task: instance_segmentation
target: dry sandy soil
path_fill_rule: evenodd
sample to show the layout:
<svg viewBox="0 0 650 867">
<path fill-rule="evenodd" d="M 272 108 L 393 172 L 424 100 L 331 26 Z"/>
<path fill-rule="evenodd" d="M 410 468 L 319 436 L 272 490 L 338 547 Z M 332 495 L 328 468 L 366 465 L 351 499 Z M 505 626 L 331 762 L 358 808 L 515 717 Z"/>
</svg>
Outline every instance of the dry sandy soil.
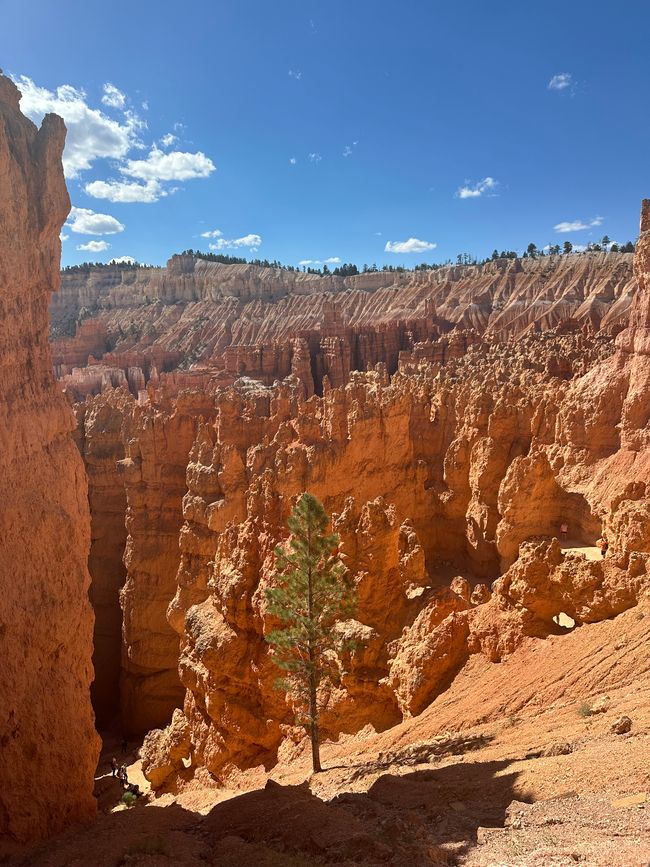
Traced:
<svg viewBox="0 0 650 867">
<path fill-rule="evenodd" d="M 647 640 L 650 610 L 647 602 L 610 621 L 582 627 L 543 641 L 532 639 L 500 665 L 475 656 L 449 687 L 423 714 L 383 733 L 367 731 L 323 747 L 324 773 L 311 778 L 307 753 L 287 754 L 269 774 L 260 769 L 233 775 L 225 788 L 194 780 L 180 792 L 151 799 L 148 795 L 128 810 L 119 804 L 120 785 L 110 777 L 109 762 L 116 743 L 107 742 L 96 780 L 100 812 L 95 824 L 78 828 L 36 849 L 9 857 L 4 863 L 37 867 L 145 865 L 255 865 L 262 867 L 332 864 L 447 865 L 518 867 L 577 864 L 604 867 L 646 867 L 650 862 L 650 657 Z M 627 734 L 611 734 L 610 727 L 621 714 L 631 717 L 632 728 Z M 145 784 L 133 752 L 129 777 Z"/>
</svg>

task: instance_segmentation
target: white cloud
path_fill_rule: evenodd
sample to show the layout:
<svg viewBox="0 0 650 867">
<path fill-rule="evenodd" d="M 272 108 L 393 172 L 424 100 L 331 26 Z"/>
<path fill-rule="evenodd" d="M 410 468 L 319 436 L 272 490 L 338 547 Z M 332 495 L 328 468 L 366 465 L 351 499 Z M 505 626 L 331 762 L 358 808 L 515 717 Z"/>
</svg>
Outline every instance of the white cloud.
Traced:
<svg viewBox="0 0 650 867">
<path fill-rule="evenodd" d="M 209 244 L 209 249 L 219 251 L 227 249 L 235 249 L 248 248 L 254 253 L 262 243 L 262 238 L 257 234 L 250 234 L 236 239 L 226 239 L 222 237 L 218 237 L 215 243 Z"/>
<path fill-rule="evenodd" d="M 110 260 L 109 264 L 118 264 L 122 263 L 135 264 L 137 260 L 131 256 L 125 255 L 126 256 L 116 257 Z"/>
<path fill-rule="evenodd" d="M 100 158 L 123 159 L 130 149 L 138 144 L 138 133 L 144 125 L 134 114 L 129 114 L 122 123 L 107 117 L 102 111 L 88 107 L 85 91 L 64 84 L 53 91 L 37 86 L 29 77 L 21 76 L 14 79 L 22 94 L 21 109 L 35 123 L 40 124 L 45 114 L 52 112 L 61 115 L 66 123 L 67 133 L 63 161 L 66 178 L 76 178 L 81 171 L 89 169 L 94 161 Z"/>
<path fill-rule="evenodd" d="M 69 235 L 65 234 L 62 231 L 60 234 L 60 241 L 63 242 L 68 240 L 69 239 Z"/>
<path fill-rule="evenodd" d="M 171 133 L 166 133 L 160 140 L 161 147 L 168 148 L 178 140 L 178 137 Z"/>
<path fill-rule="evenodd" d="M 352 147 L 348 145 L 346 145 L 342 154 L 345 158 L 351 155 L 353 151 L 352 152 Z"/>
<path fill-rule="evenodd" d="M 553 75 L 548 84 L 547 87 L 552 90 L 561 91 L 572 86 L 574 83 L 573 78 L 571 73 L 564 72 Z"/>
<path fill-rule="evenodd" d="M 152 203 L 157 201 L 168 194 L 156 180 L 147 181 L 144 185 L 134 182 L 112 180 L 104 181 L 98 180 L 86 184 L 84 188 L 87 194 L 98 199 L 104 199 L 112 202 L 129 203 L 137 202 Z"/>
<path fill-rule="evenodd" d="M 323 260 L 318 260 L 306 259 L 300 260 L 298 264 L 301 266 L 318 265 L 341 264 L 341 259 L 337 256 L 333 256 L 327 258 Z"/>
<path fill-rule="evenodd" d="M 379 231 L 377 231 L 373 233 L 375 234 L 373 235 L 378 236 L 382 236 L 383 233 Z"/>
<path fill-rule="evenodd" d="M 469 181 L 465 181 L 465 186 L 460 187 L 456 192 L 456 196 L 461 199 L 474 198 L 482 196 L 486 192 L 495 190 L 498 185 L 498 181 L 493 178 L 488 176 L 472 186 Z"/>
<path fill-rule="evenodd" d="M 126 99 L 124 94 L 116 87 L 110 83 L 105 83 L 103 87 L 104 94 L 101 100 L 102 103 L 107 106 L 113 108 L 120 109 L 124 108 Z"/>
<path fill-rule="evenodd" d="M 291 157 L 288 162 L 292 165 L 296 165 L 297 161 L 295 157 Z"/>
<path fill-rule="evenodd" d="M 297 70 L 294 70 L 290 69 L 288 73 L 288 75 L 296 80 L 300 80 L 302 77 L 302 72 Z"/>
<path fill-rule="evenodd" d="M 320 153 L 317 152 L 313 152 L 308 154 L 308 158 L 310 162 L 315 163 L 317 163 L 321 161 L 322 157 Z"/>
<path fill-rule="evenodd" d="M 384 250 L 385 252 L 396 253 L 421 253 L 436 248 L 438 244 L 411 237 L 407 241 L 397 242 L 387 241 Z"/>
<path fill-rule="evenodd" d="M 88 242 L 84 244 L 79 245 L 75 248 L 79 251 L 96 252 L 102 252 L 108 249 L 111 245 L 105 241 L 98 241 L 94 240 Z"/>
<path fill-rule="evenodd" d="M 154 145 L 147 158 L 142 160 L 128 160 L 125 165 L 120 167 L 120 173 L 143 180 L 169 181 L 174 180 L 182 181 L 191 179 L 208 177 L 216 168 L 211 159 L 201 152 L 191 153 L 176 151 L 165 153 Z"/>
<path fill-rule="evenodd" d="M 124 231 L 124 226 L 118 220 L 109 215 L 97 213 L 89 209 L 79 208 L 73 206 L 68 221 L 69 228 L 75 233 L 100 235 L 109 234 L 114 234 Z"/>
<path fill-rule="evenodd" d="M 566 233 L 580 231 L 599 226 L 603 224 L 603 217 L 597 216 L 586 222 L 581 221 L 583 220 L 565 221 L 559 223 L 554 226 L 554 230 L 559 233 Z"/>
<path fill-rule="evenodd" d="M 208 238 L 213 238 L 222 237 L 223 233 L 220 229 L 215 229 L 201 233 L 201 237 Z"/>
</svg>

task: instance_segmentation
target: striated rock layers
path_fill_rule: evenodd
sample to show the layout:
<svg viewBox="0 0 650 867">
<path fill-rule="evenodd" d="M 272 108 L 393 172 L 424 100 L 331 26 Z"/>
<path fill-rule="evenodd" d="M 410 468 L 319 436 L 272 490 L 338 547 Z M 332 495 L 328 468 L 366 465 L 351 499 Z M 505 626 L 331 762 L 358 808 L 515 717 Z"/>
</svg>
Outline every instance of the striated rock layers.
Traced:
<svg viewBox="0 0 650 867">
<path fill-rule="evenodd" d="M 474 341 L 461 356 L 441 363 L 414 351 L 400 358 L 400 370 L 390 378 L 384 364 L 371 372 L 349 374 L 347 384 L 310 397 L 294 378 L 270 388 L 244 380 L 216 394 L 216 420 L 201 424 L 189 458 L 177 591 L 167 616 L 181 639 L 180 673 L 186 692 L 184 707 L 165 731 L 150 733 L 144 745 L 144 769 L 156 787 L 201 767 L 220 777 L 230 768 L 273 764 L 279 751 L 288 756 L 297 738 L 291 701 L 273 688 L 276 672 L 264 636 L 268 628 L 264 592 L 273 577 L 273 547 L 285 537 L 286 519 L 296 495 L 308 489 L 324 501 L 358 589 L 357 619 L 339 625 L 355 641 L 354 650 L 339 660 L 340 680 L 330 693 L 323 692 L 323 730 L 329 738 L 370 724 L 380 730 L 424 709 L 476 652 L 496 661 L 515 650 L 524 638 L 562 631 L 553 621 L 562 611 L 580 624 L 617 616 L 650 590 L 650 539 L 648 535 L 647 357 L 650 322 L 650 202 L 645 202 L 635 267 L 639 286 L 628 328 L 619 335 L 617 349 L 606 340 L 555 330 L 504 343 Z M 588 560 L 578 548 L 593 542 L 603 527 L 613 541 L 607 560 Z M 573 541 L 564 552 L 555 537 L 566 520 Z"/>
<path fill-rule="evenodd" d="M 635 288 L 631 254 L 591 253 L 520 260 L 495 260 L 479 266 L 446 266 L 422 272 L 374 272 L 348 277 L 324 277 L 246 265 L 224 265 L 187 256 L 173 256 L 166 268 L 92 268 L 64 273 L 62 289 L 52 304 L 53 357 L 57 374 L 77 400 L 106 386 L 127 383 L 134 396 L 147 382 L 173 370 L 201 372 L 216 385 L 227 385 L 243 374 L 269 384 L 292 373 L 301 378 L 306 395 L 322 392 L 324 375 L 332 386 L 345 385 L 350 370 L 371 370 L 377 362 L 385 363 L 390 374 L 397 370 L 400 353 L 413 351 L 421 358 L 443 361 L 466 348 L 470 333 L 502 339 L 561 326 L 614 334 L 625 326 Z M 466 336 L 460 347 L 444 336 L 451 328 Z"/>
<path fill-rule="evenodd" d="M 136 406 L 125 416 L 122 432 L 126 456 L 116 465 L 126 493 L 126 543 L 124 555 L 126 578 L 120 597 L 123 619 L 123 650 L 121 684 L 121 705 L 124 730 L 129 733 L 140 734 L 168 722 L 174 709 L 182 705 L 183 691 L 178 674 L 179 641 L 177 635 L 166 620 L 166 609 L 176 589 L 175 579 L 180 558 L 179 534 L 183 520 L 182 501 L 186 488 L 185 479 L 188 456 L 200 417 L 210 417 L 213 402 L 200 392 L 179 395 L 173 406 Z"/>
<path fill-rule="evenodd" d="M 19 92 L 10 80 L 0 75 L 0 479 L 2 556 L 0 571 L 0 837 L 23 841 L 53 833 L 69 822 L 93 816 L 95 809 L 92 788 L 98 748 L 90 702 L 92 615 L 87 596 L 90 525 L 83 466 L 72 438 L 73 417 L 53 377 L 48 340 L 48 303 L 59 282 L 60 230 L 70 207 L 60 162 L 66 132 L 61 118 L 48 114 L 39 130 L 19 112 Z"/>
<path fill-rule="evenodd" d="M 636 266 L 639 284 L 629 328 L 619 336 L 617 350 L 606 340 L 556 330 L 504 343 L 482 341 L 469 344 L 466 354 L 442 364 L 409 353 L 392 379 L 383 364 L 370 373 L 350 373 L 347 384 L 307 398 L 296 379 L 270 388 L 244 380 L 216 394 L 216 420 L 201 424 L 189 458 L 177 591 L 167 616 L 181 639 L 180 673 L 186 692 L 183 714 L 176 713 L 168 730 L 150 733 L 144 745 L 144 771 L 156 786 L 201 767 L 220 777 L 232 766 L 270 765 L 300 737 L 293 727 L 294 711 L 286 697 L 272 688 L 277 675 L 264 636 L 269 627 L 263 594 L 273 576 L 273 547 L 286 536 L 286 519 L 296 495 L 308 489 L 324 501 L 358 589 L 357 619 L 339 624 L 355 641 L 355 650 L 339 660 L 340 680 L 330 694 L 323 693 L 323 731 L 329 738 L 370 724 L 380 730 L 424 709 L 476 652 L 496 661 L 517 648 L 525 636 L 541 637 L 563 630 L 553 621 L 562 611 L 580 624 L 617 616 L 650 590 L 650 540 L 647 536 L 648 407 L 639 390 L 645 388 L 647 331 L 650 324 L 649 207 L 646 202 Z M 615 543 L 606 561 L 585 559 L 578 546 L 592 544 L 603 527 Z M 567 520 L 574 550 L 563 552 L 555 536 Z"/>
</svg>

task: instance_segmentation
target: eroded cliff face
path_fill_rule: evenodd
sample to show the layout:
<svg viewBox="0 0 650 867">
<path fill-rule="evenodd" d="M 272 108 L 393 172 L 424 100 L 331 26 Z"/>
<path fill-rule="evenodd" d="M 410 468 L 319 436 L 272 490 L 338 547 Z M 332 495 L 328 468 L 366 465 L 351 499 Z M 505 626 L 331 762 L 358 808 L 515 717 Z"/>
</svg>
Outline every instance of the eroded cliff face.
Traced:
<svg viewBox="0 0 650 867">
<path fill-rule="evenodd" d="M 168 730 L 150 733 L 144 748 L 146 772 L 156 787 L 204 768 L 219 777 L 235 767 L 273 764 L 279 752 L 286 758 L 301 735 L 293 728 L 294 708 L 272 685 L 277 674 L 263 636 L 269 629 L 263 593 L 273 579 L 273 547 L 285 537 L 286 518 L 296 497 L 307 489 L 324 501 L 360 595 L 356 619 L 340 625 L 355 641 L 355 650 L 339 660 L 340 682 L 324 700 L 323 732 L 330 737 L 371 725 L 380 730 L 423 710 L 476 652 L 495 662 L 515 651 L 525 636 L 543 637 L 562 630 L 553 621 L 561 611 L 583 624 L 617 616 L 650 591 L 647 478 L 646 349 L 650 290 L 649 203 L 645 203 L 636 265 L 639 288 L 628 329 L 619 336 L 617 349 L 611 340 L 557 330 L 506 342 L 473 341 L 461 356 L 435 361 L 415 352 L 402 355 L 399 372 L 390 379 L 384 365 L 369 373 L 352 373 L 345 385 L 308 398 L 297 380 L 269 388 L 243 380 L 216 395 L 217 419 L 201 424 L 189 458 L 177 593 L 167 615 L 181 638 L 180 675 L 187 690 L 183 713 L 177 712 Z M 555 536 L 567 520 L 574 547 L 591 544 L 604 528 L 613 545 L 607 560 L 590 560 L 578 551 L 563 551 Z"/>
<path fill-rule="evenodd" d="M 125 455 L 117 464 L 118 474 L 124 486 L 127 504 L 125 522 L 127 536 L 124 554 L 126 580 L 120 592 L 120 600 L 123 616 L 123 639 L 121 685 L 121 708 L 124 731 L 139 735 L 168 722 L 174 709 L 182 705 L 183 692 L 178 673 L 179 644 L 177 635 L 167 621 L 166 610 L 176 590 L 175 580 L 180 559 L 179 534 L 183 520 L 182 501 L 186 488 L 185 478 L 188 457 L 200 418 L 211 416 L 213 401 L 199 392 L 179 396 L 172 404 L 133 406 L 131 412 L 125 415 L 122 431 Z"/>
<path fill-rule="evenodd" d="M 59 282 L 60 229 L 70 208 L 60 161 L 66 132 L 61 118 L 48 114 L 39 130 L 19 112 L 19 92 L 10 80 L 0 75 L 0 478 L 2 558 L 0 562 L 0 836 L 22 841 L 54 833 L 70 822 L 94 815 L 93 778 L 98 751 L 90 700 L 93 615 L 88 600 L 90 523 L 83 465 L 73 441 L 74 418 L 54 379 L 48 341 L 48 303 Z"/>
<path fill-rule="evenodd" d="M 200 372 L 213 387 L 230 385 L 243 374 L 269 385 L 292 372 L 301 378 L 306 395 L 322 392 L 324 376 L 333 387 L 345 385 L 349 370 L 370 370 L 381 361 L 391 374 L 397 371 L 400 353 L 415 353 L 420 359 L 445 360 L 479 335 L 503 338 L 570 325 L 583 331 L 613 334 L 625 326 L 635 288 L 631 254 L 592 253 L 521 260 L 496 260 L 480 266 L 448 266 L 425 272 L 377 272 L 348 277 L 325 277 L 244 265 L 225 265 L 185 256 L 174 256 L 165 268 L 104 268 L 64 273 L 62 290 L 52 304 L 54 362 L 57 374 L 76 398 L 101 391 L 102 385 L 127 383 L 133 393 L 161 374 L 176 370 Z M 464 336 L 464 346 L 456 345 L 445 336 L 452 328 Z"/>
</svg>

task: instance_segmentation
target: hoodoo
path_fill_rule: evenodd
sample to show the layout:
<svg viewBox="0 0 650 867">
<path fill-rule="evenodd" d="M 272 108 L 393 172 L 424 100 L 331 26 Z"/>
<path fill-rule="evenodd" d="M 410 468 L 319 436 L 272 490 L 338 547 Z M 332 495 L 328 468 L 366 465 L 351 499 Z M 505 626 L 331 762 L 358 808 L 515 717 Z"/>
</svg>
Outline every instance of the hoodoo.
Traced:
<svg viewBox="0 0 650 867">
<path fill-rule="evenodd" d="M 65 137 L 64 121 L 54 115 L 46 116 L 40 129 L 20 113 L 20 92 L 9 79 L 0 75 L 0 501 L 0 536 L 2 547 L 0 567 L 0 840 L 26 841 L 53 833 L 68 823 L 94 815 L 93 776 L 98 750 L 89 696 L 93 619 L 88 597 L 89 512 L 83 464 L 72 438 L 74 418 L 54 378 L 48 342 L 48 303 L 59 282 L 60 230 L 70 207 L 61 161 Z"/>
</svg>

